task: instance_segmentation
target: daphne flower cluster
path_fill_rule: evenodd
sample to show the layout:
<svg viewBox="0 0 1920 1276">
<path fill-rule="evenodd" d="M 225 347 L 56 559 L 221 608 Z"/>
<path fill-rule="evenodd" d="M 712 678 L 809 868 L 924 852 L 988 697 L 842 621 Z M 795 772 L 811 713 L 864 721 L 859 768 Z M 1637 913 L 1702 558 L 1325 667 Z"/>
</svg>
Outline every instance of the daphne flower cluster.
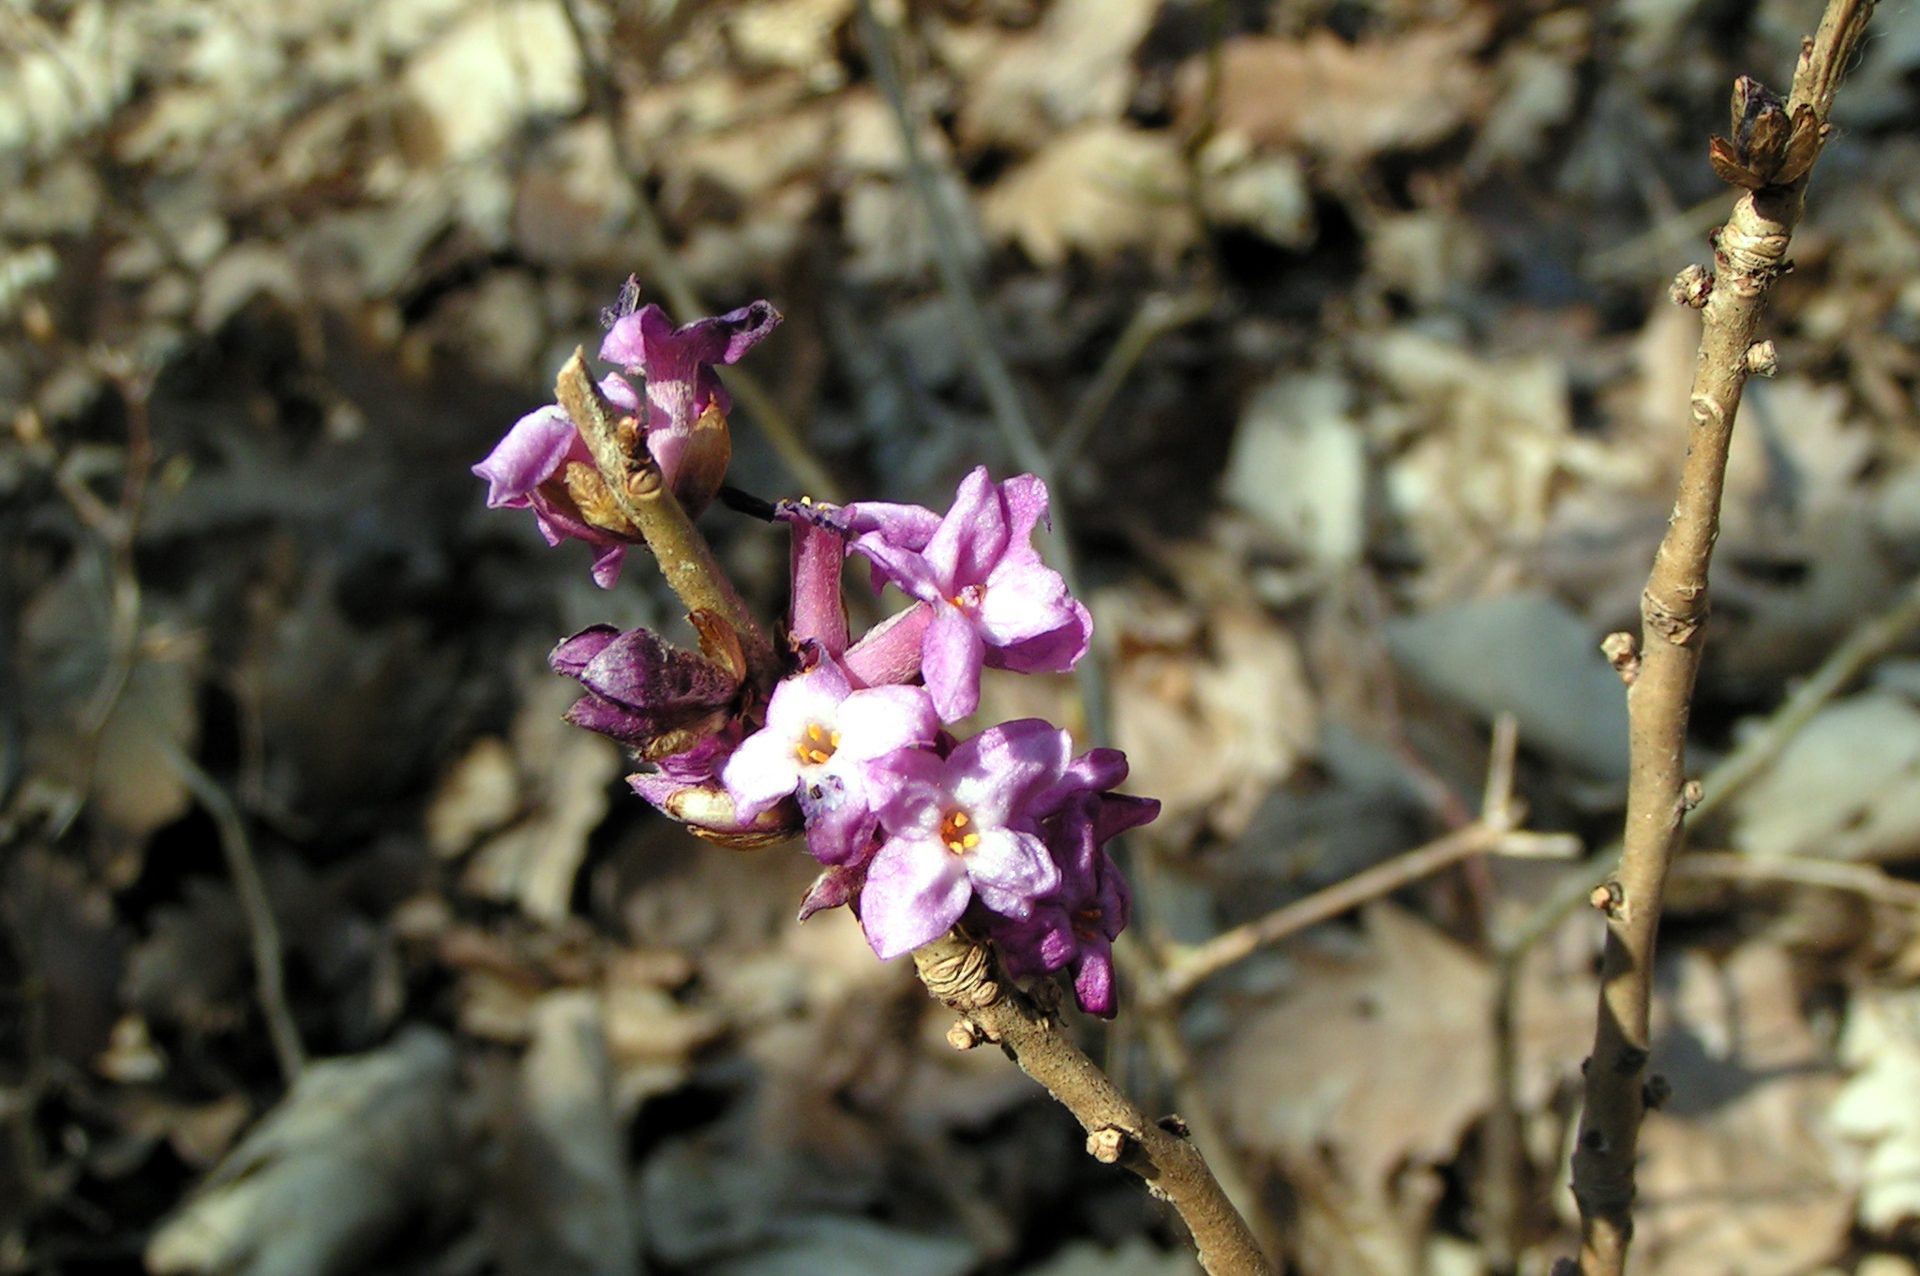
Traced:
<svg viewBox="0 0 1920 1276">
<path fill-rule="evenodd" d="M 877 955 L 888 959 L 928 943 L 959 923 L 990 938 L 1014 977 L 1069 973 L 1082 1008 L 1106 1016 L 1115 1011 L 1111 944 L 1128 921 L 1129 894 L 1104 846 L 1114 835 L 1154 819 L 1159 803 L 1113 792 L 1128 773 L 1123 754 L 1103 748 L 1074 757 L 1070 734 L 1036 718 L 1004 722 L 958 740 L 949 728 L 978 710 L 982 669 L 1064 673 L 1088 652 L 1091 617 L 1030 543 L 1049 508 L 1045 484 L 1029 474 L 994 483 L 983 466 L 967 476 L 945 515 L 918 506 L 869 502 L 837 507 L 801 502 L 776 507 L 791 531 L 793 576 L 785 674 L 770 688 L 753 685 L 732 634 L 710 613 L 693 614 L 702 652 L 679 651 L 652 633 L 595 626 L 560 643 L 550 663 L 586 689 L 568 719 L 628 745 L 646 766 L 629 780 L 639 794 L 701 835 L 736 847 L 764 846 L 800 834 L 823 870 L 800 911 L 852 904 Z M 711 465 L 713 427 L 724 441 L 726 402 L 711 365 L 735 360 L 779 319 L 771 307 L 762 304 L 673 330 L 655 307 L 618 315 L 601 353 L 645 380 L 644 398 L 617 374 L 601 384 L 608 401 L 639 416 L 653 462 L 689 509 L 711 499 L 720 482 Z M 573 536 L 603 547 L 594 576 L 609 585 L 633 533 L 600 510 L 591 459 L 564 412 L 551 407 L 524 418 L 476 472 L 490 481 L 489 504 L 532 508 L 552 544 Z M 840 593 L 848 553 L 868 561 L 876 588 L 891 582 L 915 601 L 854 641 Z"/>
</svg>

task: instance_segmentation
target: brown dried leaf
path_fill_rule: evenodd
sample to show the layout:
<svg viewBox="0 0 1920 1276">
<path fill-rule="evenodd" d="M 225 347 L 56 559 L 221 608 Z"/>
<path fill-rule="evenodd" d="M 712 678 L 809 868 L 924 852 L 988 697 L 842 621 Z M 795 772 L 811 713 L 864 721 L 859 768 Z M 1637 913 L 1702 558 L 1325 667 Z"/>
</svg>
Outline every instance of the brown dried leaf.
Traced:
<svg viewBox="0 0 1920 1276">
<path fill-rule="evenodd" d="M 1384 902 L 1366 910 L 1368 953 L 1350 961 L 1313 960 L 1288 997 L 1249 1018 L 1231 1040 L 1213 1073 L 1213 1091 L 1241 1141 L 1284 1159 L 1328 1158 L 1353 1189 L 1378 1202 L 1387 1199 L 1394 1174 L 1405 1162 L 1438 1165 L 1450 1159 L 1468 1125 L 1484 1110 L 1490 1096 L 1492 976 L 1484 961 L 1411 914 Z"/>
<path fill-rule="evenodd" d="M 1138 130 L 1119 123 L 1091 123 L 1061 135 L 1029 162 L 1012 171 L 980 198 L 981 226 L 990 239 L 1017 242 L 1030 259 L 1046 269 L 1058 266 L 1077 250 L 1100 262 L 1130 248 L 1143 250 L 1168 261 L 1193 240 L 1192 218 L 1183 196 L 1184 177 L 1176 141 L 1166 132 Z"/>
<path fill-rule="evenodd" d="M 1317 749 L 1318 711 L 1297 644 L 1290 633 L 1257 608 L 1241 604 L 1221 605 L 1206 616 L 1203 629 L 1169 647 L 1159 644 L 1154 634 L 1173 632 L 1163 614 L 1187 609 L 1141 589 L 1107 591 L 1095 596 L 1096 633 L 1106 633 L 1120 648 L 1113 680 L 1115 742 L 1127 752 L 1132 768 L 1129 790 L 1158 797 L 1165 806 L 1161 830 L 1177 838 L 1183 821 L 1203 819 L 1224 838 L 1238 837 L 1265 795 Z"/>
<path fill-rule="evenodd" d="M 1159 0 L 1057 0 L 1033 31 L 1013 35 L 975 27 L 951 28 L 939 36 L 938 47 L 943 60 L 959 69 L 966 82 L 962 96 L 961 133 L 968 144 L 1008 144 L 1024 149 L 1037 148 L 1059 129 L 1090 121 L 1116 120 L 1126 108 L 1136 78 L 1131 55 L 1149 31 Z"/>
<path fill-rule="evenodd" d="M 1221 128 L 1244 133 L 1258 144 L 1286 147 L 1305 146 L 1339 165 L 1358 163 L 1386 150 L 1418 148 L 1436 143 L 1486 108 L 1490 85 L 1471 57 L 1485 41 L 1490 26 L 1485 10 L 1473 10 L 1457 21 L 1419 28 L 1405 35 L 1350 44 L 1328 31 L 1318 29 L 1302 39 L 1242 36 L 1222 45 L 1218 122 Z M 1205 67 L 1197 61 L 1182 70 L 1182 104 L 1189 113 L 1198 108 L 1205 79 Z"/>
<path fill-rule="evenodd" d="M 1656 1009 L 1655 1051 L 1650 1071 L 1667 1077 L 1674 1093 L 1666 1109 L 1649 1114 L 1641 1134 L 1635 1241 L 1636 1260 L 1650 1276 L 1670 1276 L 1709 1271 L 1775 1276 L 1810 1270 L 1843 1248 L 1852 1212 L 1852 1194 L 1839 1183 L 1832 1150 L 1821 1134 L 1824 1115 L 1839 1086 L 1801 1011 L 1790 959 L 1781 947 L 1758 942 L 1742 946 L 1721 963 L 1694 949 L 1679 954 L 1677 987 Z"/>
<path fill-rule="evenodd" d="M 441 857 L 457 856 L 479 837 L 500 827 L 513 817 L 519 810 L 519 780 L 511 751 L 499 737 L 487 736 L 477 739 L 464 756 L 446 773 L 425 817 L 428 845 Z"/>
</svg>

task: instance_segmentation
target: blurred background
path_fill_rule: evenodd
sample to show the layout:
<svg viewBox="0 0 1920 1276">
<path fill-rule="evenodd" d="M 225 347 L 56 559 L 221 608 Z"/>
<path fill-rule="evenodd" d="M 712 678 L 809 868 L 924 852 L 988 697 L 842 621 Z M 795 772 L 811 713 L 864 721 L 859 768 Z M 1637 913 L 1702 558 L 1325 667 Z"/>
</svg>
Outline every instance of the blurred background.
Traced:
<svg viewBox="0 0 1920 1276">
<path fill-rule="evenodd" d="M 1387 895 L 1213 968 L 1165 1008 L 1078 1030 L 1147 1109 L 1185 1115 L 1263 1234 L 1313 1276 L 1540 1274 L 1571 1242 L 1566 1146 L 1593 1015 L 1598 923 L 1585 899 L 1620 822 L 1627 722 L 1601 637 L 1630 627 L 1683 452 L 1698 315 L 1665 296 L 1731 202 L 1706 163 L 1736 73 L 1785 89 L 1812 0 L 891 0 L 864 28 L 853 0 L 7 0 L 0 39 L 0 1271 L 778 1276 L 1184 1275 L 1195 1270 L 1173 1222 L 995 1050 L 958 1054 L 910 970 L 876 962 L 845 911 L 792 921 L 813 864 L 794 848 L 742 855 L 697 842 L 626 792 L 616 747 L 559 721 L 576 690 L 543 663 L 557 638 L 595 621 L 685 629 L 650 563 L 601 592 L 579 543 L 548 550 L 525 515 L 487 511 L 469 468 L 550 385 L 630 273 L 682 319 L 769 297 L 787 318 L 736 380 L 734 484 L 760 495 L 946 501 L 976 463 L 1005 476 L 1044 456 L 1097 626 L 1098 699 L 1067 678 L 989 681 L 983 719 L 1040 714 L 1121 745 L 1165 815 L 1127 848 L 1139 906 L 1126 1001 L 1158 962 L 1441 836 L 1468 850 Z M 1781 373 L 1750 385 L 1736 436 L 1690 764 L 1708 788 L 1662 938 L 1655 1063 L 1672 1096 L 1644 1131 L 1637 1272 L 1914 1276 L 1920 1192 L 1920 624 L 1920 358 L 1920 8 L 1888 2 L 1846 92 L 1770 317 Z M 784 605 L 784 535 L 718 508 L 702 521 L 761 615 Z M 1008 365 L 1014 393 L 995 402 L 976 334 Z"/>
</svg>

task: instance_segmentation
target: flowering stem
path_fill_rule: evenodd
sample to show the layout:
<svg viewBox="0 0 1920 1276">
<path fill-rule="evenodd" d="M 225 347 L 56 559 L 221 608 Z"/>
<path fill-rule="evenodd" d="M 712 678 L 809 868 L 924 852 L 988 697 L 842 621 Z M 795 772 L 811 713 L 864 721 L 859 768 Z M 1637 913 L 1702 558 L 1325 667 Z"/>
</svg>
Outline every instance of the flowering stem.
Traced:
<svg viewBox="0 0 1920 1276">
<path fill-rule="evenodd" d="M 621 442 L 617 412 L 601 393 L 587 369 L 583 351 L 577 349 L 557 377 L 556 396 L 591 451 L 595 464 L 620 512 L 639 529 L 669 585 L 690 612 L 708 611 L 722 618 L 739 637 L 751 680 L 769 690 L 782 672 L 771 641 L 757 623 L 656 466 L 642 450 L 638 456 Z"/>
<path fill-rule="evenodd" d="M 1619 874 L 1594 894 L 1608 921 L 1595 1045 L 1585 1070 L 1585 1104 L 1573 1165 L 1573 1189 L 1583 1222 L 1579 1267 L 1584 1276 L 1620 1276 L 1632 1231 L 1637 1136 L 1647 1104 L 1643 1082 L 1649 1053 L 1649 1011 L 1656 936 L 1665 882 L 1680 841 L 1682 819 L 1702 791 L 1685 783 L 1684 758 L 1690 703 L 1703 648 L 1709 566 L 1717 530 L 1732 428 L 1747 376 L 1773 370 L 1772 344 L 1755 342 L 1758 325 L 1803 208 L 1805 174 L 1743 192 L 1715 239 L 1715 272 L 1711 278 L 1695 266 L 1675 280 L 1674 300 L 1702 308 L 1703 332 L 1691 395 L 1692 426 L 1673 516 L 1657 553 L 1642 600 L 1643 631 L 1637 658 L 1623 639 L 1614 661 L 1629 684 L 1630 758 L 1628 805 Z M 1873 0 L 1830 0 L 1816 36 L 1804 44 L 1786 111 L 1809 111 L 1812 128 L 1825 129 L 1837 81 L 1864 33 Z"/>
<path fill-rule="evenodd" d="M 954 931 L 913 951 L 918 973 L 932 995 L 962 1016 L 948 1040 L 965 1049 L 985 1041 L 996 1043 L 1070 1111 L 1088 1132 L 1087 1151 L 1104 1162 L 1122 1164 L 1142 1177 L 1154 1195 L 1172 1204 L 1190 1229 L 1202 1265 L 1211 1276 L 1271 1276 L 1269 1262 L 1176 1116 L 1150 1121 L 1066 1035 L 1061 1021 L 1005 978 L 987 945 Z"/>
</svg>

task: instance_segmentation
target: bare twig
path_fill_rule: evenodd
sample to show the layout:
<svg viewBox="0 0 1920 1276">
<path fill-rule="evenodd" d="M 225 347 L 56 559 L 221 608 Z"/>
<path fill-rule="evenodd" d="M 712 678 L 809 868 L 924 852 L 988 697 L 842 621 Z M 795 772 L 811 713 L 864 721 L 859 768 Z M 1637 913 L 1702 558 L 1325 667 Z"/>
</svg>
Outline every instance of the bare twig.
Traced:
<svg viewBox="0 0 1920 1276">
<path fill-rule="evenodd" d="M 1731 852 L 1690 852 L 1677 858 L 1672 871 L 1679 876 L 1705 880 L 1811 885 L 1853 893 L 1870 901 L 1908 910 L 1920 910 L 1920 884 L 1892 877 L 1875 865 L 1804 857 L 1757 857 Z"/>
<path fill-rule="evenodd" d="M 929 992 L 963 1017 L 948 1039 L 965 1048 L 986 1041 L 998 1044 L 1028 1073 L 1074 1114 L 1088 1134 L 1088 1151 L 1102 1161 L 1122 1164 L 1141 1176 L 1155 1195 L 1171 1203 L 1190 1229 L 1203 1266 L 1211 1276 L 1268 1276 L 1272 1269 L 1247 1226 L 1226 1195 L 1177 1116 L 1151 1122 L 1067 1036 L 1059 1019 L 1039 1006 L 997 971 L 991 949 L 954 931 L 914 952 L 916 967 Z"/>
<path fill-rule="evenodd" d="M 781 672 L 774 648 L 667 484 L 651 457 L 622 445 L 615 411 L 600 392 L 586 366 L 583 350 L 578 349 L 558 375 L 555 394 L 591 451 L 605 486 L 622 514 L 641 533 L 667 581 L 690 611 L 710 611 L 723 618 L 739 637 L 751 676 L 764 688 L 772 685 Z"/>
<path fill-rule="evenodd" d="M 1143 299 L 1127 326 L 1108 353 L 1099 371 L 1077 402 L 1070 417 L 1050 446 L 1050 457 L 1055 465 L 1062 465 L 1079 451 L 1100 423 L 1135 365 L 1156 340 L 1208 314 L 1216 302 L 1208 292 L 1196 292 L 1177 297 L 1156 292 Z"/>
<path fill-rule="evenodd" d="M 1747 376 L 1773 366 L 1771 343 L 1756 344 L 1757 327 L 1803 207 L 1806 174 L 1802 170 L 1776 184 L 1745 190 L 1714 240 L 1715 271 L 1710 286 L 1698 270 L 1685 271 L 1674 287 L 1676 299 L 1692 305 L 1704 291 L 1702 340 L 1691 394 L 1692 428 L 1674 512 L 1643 593 L 1641 651 L 1628 695 L 1631 746 L 1628 805 L 1619 877 L 1605 886 L 1607 929 L 1594 1048 L 1585 1071 L 1585 1103 L 1573 1164 L 1574 1191 L 1583 1222 L 1579 1266 L 1585 1276 L 1621 1276 L 1631 1236 L 1635 1149 L 1644 1107 L 1643 1082 L 1649 1047 L 1649 1005 L 1656 933 L 1665 880 L 1680 838 L 1682 817 L 1702 794 L 1686 792 L 1684 755 L 1689 709 L 1703 644 L 1709 563 L 1717 530 L 1731 431 Z M 1864 31 L 1873 0 L 1830 0 L 1817 35 L 1804 46 L 1785 113 L 1805 112 L 1810 165 L 1827 123 L 1834 86 Z"/>
<path fill-rule="evenodd" d="M 284 1084 L 291 1090 L 305 1068 L 306 1054 L 285 995 L 282 940 L 253 853 L 243 817 L 224 789 L 172 742 L 162 742 L 169 763 L 215 822 L 221 849 L 234 884 L 249 936 L 257 996 Z"/>
<path fill-rule="evenodd" d="M 1894 608 L 1863 620 L 1770 716 L 1764 725 L 1703 777 L 1701 800 L 1691 813 L 1695 823 L 1717 810 L 1775 760 L 1824 705 L 1846 688 L 1862 671 L 1920 630 L 1920 578 L 1915 578 Z M 1503 956 L 1518 956 L 1538 942 L 1616 873 L 1621 849 L 1616 842 L 1566 878 L 1523 921 L 1500 936 L 1496 945 Z"/>
<path fill-rule="evenodd" d="M 577 46 L 592 107 L 608 128 L 617 164 L 634 197 L 634 217 L 644 272 L 666 295 L 668 311 L 682 324 L 710 313 L 667 240 L 644 179 L 645 165 L 634 154 L 621 118 L 619 89 L 607 65 L 598 57 L 579 9 L 580 0 L 562 0 L 562 9 Z M 760 381 L 745 369 L 723 365 L 715 370 L 735 400 L 746 408 L 785 467 L 804 491 L 822 500 L 839 503 L 845 499 L 840 488 Z"/>
<path fill-rule="evenodd" d="M 1802 682 L 1768 719 L 1763 728 L 1745 739 L 1704 778 L 1702 800 L 1692 813 L 1696 821 L 1718 808 L 1764 770 L 1809 721 L 1862 671 L 1899 646 L 1920 627 L 1920 578 L 1916 578 L 1893 607 L 1860 623 L 1809 678 Z"/>
<path fill-rule="evenodd" d="M 105 541 L 110 561 L 110 614 L 107 667 L 80 719 L 82 735 L 93 738 L 103 729 L 130 677 L 137 655 L 142 595 L 134 564 L 134 547 L 153 455 L 147 406 L 152 384 L 152 372 L 132 366 L 132 360 L 113 352 L 97 352 L 94 357 L 116 386 L 126 411 L 128 435 L 119 501 L 115 507 L 102 502 L 86 485 L 106 452 L 82 447 L 71 450 L 56 474 L 56 483 L 78 515 Z"/>
<path fill-rule="evenodd" d="M 1149 1002 L 1177 1001 L 1213 975 L 1253 953 L 1461 861 L 1474 854 L 1489 853 L 1551 858 L 1578 852 L 1578 841 L 1570 835 L 1525 833 L 1513 827 L 1519 818 L 1510 796 L 1516 735 L 1509 716 L 1497 723 L 1484 806 L 1480 818 L 1441 837 L 1172 956 L 1159 983 L 1144 995 Z"/>
</svg>

